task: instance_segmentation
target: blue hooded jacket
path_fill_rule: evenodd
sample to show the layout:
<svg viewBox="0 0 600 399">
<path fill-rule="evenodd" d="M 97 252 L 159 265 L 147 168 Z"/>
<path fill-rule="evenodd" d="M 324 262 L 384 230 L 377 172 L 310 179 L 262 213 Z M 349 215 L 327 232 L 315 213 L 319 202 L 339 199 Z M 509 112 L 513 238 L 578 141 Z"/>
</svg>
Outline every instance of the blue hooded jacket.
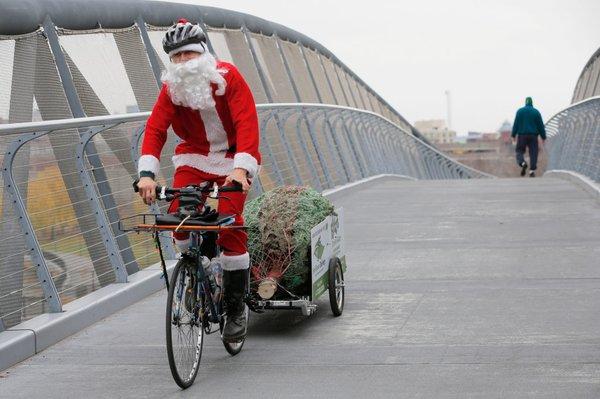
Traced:
<svg viewBox="0 0 600 399">
<path fill-rule="evenodd" d="M 535 136 L 540 135 L 544 141 L 546 137 L 545 127 L 540 112 L 534 108 L 530 96 L 526 100 L 526 105 L 518 110 L 512 128 L 512 137 L 516 137 L 516 135 L 531 135 Z"/>
</svg>

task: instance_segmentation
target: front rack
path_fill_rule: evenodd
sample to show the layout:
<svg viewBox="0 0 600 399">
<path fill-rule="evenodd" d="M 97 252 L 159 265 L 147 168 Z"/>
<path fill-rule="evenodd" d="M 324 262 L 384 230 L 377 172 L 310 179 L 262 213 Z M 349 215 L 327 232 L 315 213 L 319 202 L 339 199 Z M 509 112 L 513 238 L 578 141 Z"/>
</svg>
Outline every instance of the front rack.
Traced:
<svg viewBox="0 0 600 399">
<path fill-rule="evenodd" d="M 149 232 L 166 231 L 189 232 L 195 232 L 210 231 L 217 232 L 227 230 L 243 230 L 247 228 L 244 226 L 220 225 L 199 226 L 185 225 L 187 224 L 177 225 L 156 225 L 156 214 L 151 214 L 145 213 L 143 214 L 138 214 L 122 218 L 119 222 L 119 229 L 124 232 Z"/>
</svg>

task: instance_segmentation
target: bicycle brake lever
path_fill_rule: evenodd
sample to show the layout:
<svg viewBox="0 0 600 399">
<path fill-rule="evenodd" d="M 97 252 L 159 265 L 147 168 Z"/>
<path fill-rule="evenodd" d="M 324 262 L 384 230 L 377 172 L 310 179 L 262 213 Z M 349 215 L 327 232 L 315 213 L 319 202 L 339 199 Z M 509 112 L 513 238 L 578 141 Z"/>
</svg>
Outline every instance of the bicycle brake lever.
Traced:
<svg viewBox="0 0 600 399">
<path fill-rule="evenodd" d="M 218 197 L 219 188 L 216 182 L 213 185 L 213 190 L 209 195 L 210 198 L 217 199 Z"/>
<path fill-rule="evenodd" d="M 162 186 L 160 189 L 160 192 L 158 194 L 158 199 L 163 200 L 167 199 L 166 190 L 166 186 Z"/>
</svg>

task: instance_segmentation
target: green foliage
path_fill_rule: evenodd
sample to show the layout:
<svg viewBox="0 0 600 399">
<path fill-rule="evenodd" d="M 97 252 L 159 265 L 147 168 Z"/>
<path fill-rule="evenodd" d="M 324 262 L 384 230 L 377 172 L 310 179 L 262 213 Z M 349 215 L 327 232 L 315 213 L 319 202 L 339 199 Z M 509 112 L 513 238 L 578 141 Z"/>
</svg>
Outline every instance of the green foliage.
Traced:
<svg viewBox="0 0 600 399">
<path fill-rule="evenodd" d="M 308 187 L 290 186 L 282 186 L 267 192 L 246 204 L 244 215 L 249 237 L 248 245 L 251 261 L 253 275 L 255 279 L 271 276 L 279 279 L 284 288 L 298 295 L 303 295 L 307 292 L 302 292 L 310 278 L 310 232 L 312 228 L 321 222 L 329 215 L 333 213 L 334 208 L 330 201 L 314 190 Z"/>
</svg>

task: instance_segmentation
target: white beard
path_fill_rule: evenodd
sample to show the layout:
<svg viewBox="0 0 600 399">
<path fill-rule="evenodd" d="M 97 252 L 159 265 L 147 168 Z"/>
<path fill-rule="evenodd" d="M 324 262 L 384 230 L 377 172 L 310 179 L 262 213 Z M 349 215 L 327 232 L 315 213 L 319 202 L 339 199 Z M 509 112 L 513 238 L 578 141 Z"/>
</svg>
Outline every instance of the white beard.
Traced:
<svg viewBox="0 0 600 399">
<path fill-rule="evenodd" d="M 227 71 L 221 69 L 217 69 L 217 62 L 214 56 L 206 51 L 198 57 L 183 63 L 172 63 L 168 64 L 162 74 L 161 79 L 163 83 L 167 84 L 171 100 L 175 105 L 179 105 L 191 108 L 197 110 L 204 110 L 215 107 L 215 102 L 212 93 L 211 83 L 215 83 L 218 88 L 214 93 L 220 96 L 225 93 L 226 86 L 226 82 L 223 76 Z"/>
</svg>

